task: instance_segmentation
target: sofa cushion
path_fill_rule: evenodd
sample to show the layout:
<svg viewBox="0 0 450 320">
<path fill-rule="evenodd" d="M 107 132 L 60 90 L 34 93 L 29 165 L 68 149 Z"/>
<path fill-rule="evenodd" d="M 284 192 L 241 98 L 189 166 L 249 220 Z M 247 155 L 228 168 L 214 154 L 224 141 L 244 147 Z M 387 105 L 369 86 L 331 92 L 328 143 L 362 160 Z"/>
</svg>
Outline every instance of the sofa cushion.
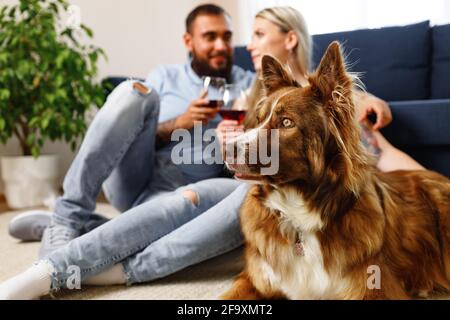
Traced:
<svg viewBox="0 0 450 320">
<path fill-rule="evenodd" d="M 447 122 L 450 118 L 450 99 L 444 99 L 440 100 L 436 99 L 434 100 L 408 101 L 394 102 L 389 103 L 393 117 L 393 122 L 382 131 L 388 140 L 394 145 L 399 147 L 410 146 L 416 147 L 427 146 L 445 146 L 450 149 L 450 127 Z M 450 170 L 450 162 L 448 166 Z"/>
<path fill-rule="evenodd" d="M 247 50 L 245 46 L 239 46 L 234 48 L 234 64 L 244 69 L 244 70 L 248 70 L 254 72 L 254 68 L 250 53 Z"/>
<path fill-rule="evenodd" d="M 351 71 L 358 72 L 363 72 L 362 79 L 368 91 L 388 101 L 396 101 L 428 99 L 430 95 L 429 84 L 430 66 L 429 68 L 431 38 L 430 34 L 429 21 L 400 27 L 387 27 L 379 29 L 368 29 L 320 35 L 313 36 L 313 64 L 317 65 L 329 44 L 334 40 L 338 40 L 343 44 Z"/>
<path fill-rule="evenodd" d="M 431 76 L 431 99 L 439 99 L 450 98 L 450 24 L 445 25 L 432 27 L 432 60 L 431 65 L 432 69 Z"/>
<path fill-rule="evenodd" d="M 393 122 L 382 131 L 386 138 L 394 145 L 411 156 L 428 169 L 433 170 L 445 175 L 450 178 L 450 126 L 448 126 L 448 119 L 450 119 L 450 99 L 442 100 L 434 100 L 410 101 L 395 102 L 389 103 L 393 114 Z"/>
<path fill-rule="evenodd" d="M 450 150 L 449 146 L 406 146 L 404 147 L 400 147 L 400 149 L 409 155 L 418 162 L 422 165 L 429 170 L 433 170 L 450 178 Z"/>
</svg>

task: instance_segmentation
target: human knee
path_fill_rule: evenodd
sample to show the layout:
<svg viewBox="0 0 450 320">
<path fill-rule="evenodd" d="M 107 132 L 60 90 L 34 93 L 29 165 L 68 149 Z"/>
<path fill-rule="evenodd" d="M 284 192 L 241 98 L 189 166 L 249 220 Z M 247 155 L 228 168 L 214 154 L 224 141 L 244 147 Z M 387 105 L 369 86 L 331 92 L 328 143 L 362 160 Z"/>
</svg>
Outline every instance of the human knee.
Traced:
<svg viewBox="0 0 450 320">
<path fill-rule="evenodd" d="M 110 103 L 114 106 L 114 110 L 125 109 L 136 109 L 137 106 L 143 103 L 150 108 L 150 111 L 156 111 L 153 109 L 159 109 L 159 96 L 157 92 L 143 84 L 143 83 L 131 80 L 121 82 L 116 88 L 115 87 L 108 98 L 112 102 Z"/>
<path fill-rule="evenodd" d="M 191 190 L 186 190 L 182 191 L 182 196 L 190 201 L 195 205 L 198 205 L 198 201 L 199 201 L 197 193 Z"/>
<path fill-rule="evenodd" d="M 144 98 L 145 100 L 145 106 L 147 110 L 147 113 L 150 117 L 157 118 L 159 117 L 160 105 L 160 99 L 158 94 L 155 90 L 151 89 L 149 89 L 150 91 L 146 94 Z"/>
</svg>

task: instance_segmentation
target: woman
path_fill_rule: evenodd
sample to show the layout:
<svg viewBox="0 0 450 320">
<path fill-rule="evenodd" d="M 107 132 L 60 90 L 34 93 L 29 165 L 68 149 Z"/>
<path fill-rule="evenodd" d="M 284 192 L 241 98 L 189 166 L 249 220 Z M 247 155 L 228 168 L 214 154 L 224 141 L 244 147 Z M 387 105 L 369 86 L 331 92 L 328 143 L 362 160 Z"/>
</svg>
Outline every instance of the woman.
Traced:
<svg viewBox="0 0 450 320">
<path fill-rule="evenodd" d="M 67 245 L 49 255 L 47 260 L 41 261 L 23 273 L 0 285 L 0 299 L 31 299 L 47 294 L 51 291 L 64 287 L 69 276 L 66 270 L 73 265 L 81 268 L 81 279 L 83 284 L 104 285 L 145 282 L 160 278 L 191 265 L 239 247 L 243 241 L 239 226 L 238 211 L 248 189 L 248 184 L 235 181 L 224 191 L 219 180 L 216 179 L 218 192 L 214 192 L 214 197 L 203 198 L 202 194 L 211 194 L 211 180 L 202 181 L 163 195 L 148 202 L 146 210 L 135 209 L 105 223 L 82 236 L 73 240 Z M 251 53 L 256 70 L 261 71 L 261 59 L 264 54 L 270 54 L 290 66 L 294 76 L 302 84 L 307 85 L 306 77 L 309 66 L 311 47 L 310 39 L 303 17 L 295 10 L 286 6 L 263 10 L 256 16 L 252 41 L 248 48 Z M 422 168 L 414 160 L 391 146 L 378 132 L 373 132 L 382 150 L 378 166 L 383 170 L 394 168 Z M 390 121 L 390 114 L 384 102 L 372 96 L 361 93 L 358 96 L 360 100 L 361 118 L 365 117 L 366 113 L 373 110 L 378 114 L 378 121 L 375 127 L 381 127 Z M 232 135 L 238 135 L 242 129 L 235 121 L 223 121 L 218 128 L 219 139 L 228 139 L 225 133 L 232 129 Z M 180 226 L 164 226 L 174 231 L 161 233 L 160 224 L 169 224 L 173 215 L 186 216 L 186 222 Z M 129 232 L 141 235 L 139 243 L 123 243 L 120 235 Z M 251 91 L 252 107 L 260 96 L 260 85 L 257 81 Z M 166 203 L 178 202 L 177 210 L 168 211 L 161 207 L 161 198 Z M 91 243 L 114 243 L 114 246 L 103 246 L 92 248 Z M 245 125 L 249 127 L 255 126 L 252 122 L 251 109 Z M 207 227 L 211 225 L 219 226 L 214 233 Z"/>
</svg>

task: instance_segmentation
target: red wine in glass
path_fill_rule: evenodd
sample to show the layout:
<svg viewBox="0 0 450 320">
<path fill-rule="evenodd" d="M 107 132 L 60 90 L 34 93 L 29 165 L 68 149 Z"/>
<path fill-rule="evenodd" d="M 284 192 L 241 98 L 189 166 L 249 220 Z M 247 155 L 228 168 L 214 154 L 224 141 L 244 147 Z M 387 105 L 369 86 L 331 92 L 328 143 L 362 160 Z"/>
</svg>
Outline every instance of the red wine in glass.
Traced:
<svg viewBox="0 0 450 320">
<path fill-rule="evenodd" d="M 222 107 L 223 105 L 223 100 L 209 100 L 209 103 L 204 107 L 213 108 Z"/>
<path fill-rule="evenodd" d="M 226 84 L 226 79 L 218 77 L 206 76 L 202 77 L 203 81 L 203 89 L 207 91 L 207 94 L 205 98 L 209 100 L 209 103 L 205 107 L 211 108 L 215 108 L 222 107 L 224 103 L 223 102 L 223 91 Z"/>
<path fill-rule="evenodd" d="M 225 121 L 226 120 L 231 120 L 238 121 L 239 124 L 242 124 L 243 120 L 244 121 L 246 113 L 246 110 L 221 109 L 220 108 L 219 113 Z"/>
</svg>

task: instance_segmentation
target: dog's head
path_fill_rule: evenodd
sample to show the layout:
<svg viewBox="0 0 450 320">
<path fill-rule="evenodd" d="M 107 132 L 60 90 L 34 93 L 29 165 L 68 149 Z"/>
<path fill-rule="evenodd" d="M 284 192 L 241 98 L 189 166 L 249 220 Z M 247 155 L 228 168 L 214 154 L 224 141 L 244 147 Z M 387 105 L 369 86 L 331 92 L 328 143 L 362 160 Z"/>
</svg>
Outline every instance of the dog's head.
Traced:
<svg viewBox="0 0 450 320">
<path fill-rule="evenodd" d="M 334 41 L 328 48 L 315 73 L 309 77 L 309 85 L 302 87 L 295 81 L 277 60 L 270 56 L 264 56 L 262 62 L 262 80 L 265 91 L 265 96 L 259 105 L 257 115 L 258 127 L 237 138 L 237 147 L 246 154 L 244 164 L 229 165 L 239 179 L 257 180 L 276 185 L 297 181 L 315 184 L 324 180 L 324 175 L 336 181 L 343 175 L 352 176 L 355 161 L 364 160 L 364 153 L 361 148 L 359 132 L 354 116 L 354 108 L 352 96 L 353 84 L 352 78 L 346 71 L 339 43 Z M 279 169 L 274 174 L 264 175 L 260 169 L 268 166 L 261 163 L 250 163 L 249 151 L 252 146 L 260 145 L 258 138 L 263 134 L 269 134 L 267 149 L 278 152 Z M 273 146 L 275 140 L 270 137 L 278 134 L 279 148 Z M 349 180 L 349 188 L 353 187 Z"/>
</svg>

